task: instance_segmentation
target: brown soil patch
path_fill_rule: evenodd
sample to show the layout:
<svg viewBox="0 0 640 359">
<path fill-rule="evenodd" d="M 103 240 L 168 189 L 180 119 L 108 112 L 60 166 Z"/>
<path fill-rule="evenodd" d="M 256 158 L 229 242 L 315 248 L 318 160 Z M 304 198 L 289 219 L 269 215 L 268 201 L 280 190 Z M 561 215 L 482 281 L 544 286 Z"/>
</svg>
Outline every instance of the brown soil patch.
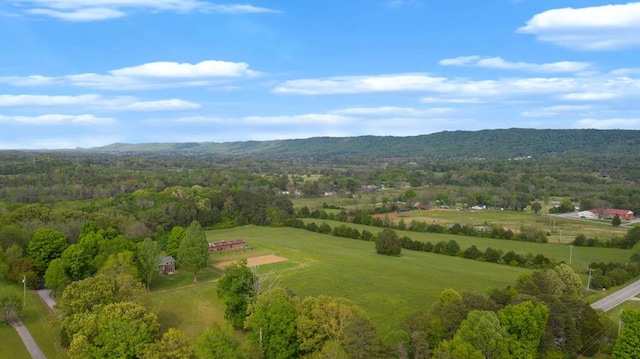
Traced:
<svg viewBox="0 0 640 359">
<path fill-rule="evenodd" d="M 275 255 L 266 255 L 262 256 L 247 258 L 247 267 L 255 267 L 263 265 L 282 262 L 287 261 L 287 258 L 282 257 Z M 226 261 L 224 262 L 220 262 L 213 265 L 214 267 L 222 269 L 238 261 Z"/>
</svg>

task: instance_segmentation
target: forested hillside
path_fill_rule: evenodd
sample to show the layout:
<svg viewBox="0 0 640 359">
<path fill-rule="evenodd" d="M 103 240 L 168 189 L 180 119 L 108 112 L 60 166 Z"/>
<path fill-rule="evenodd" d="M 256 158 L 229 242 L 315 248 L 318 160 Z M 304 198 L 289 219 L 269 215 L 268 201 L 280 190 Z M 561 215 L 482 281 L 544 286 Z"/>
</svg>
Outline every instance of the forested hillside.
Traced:
<svg viewBox="0 0 640 359">
<path fill-rule="evenodd" d="M 142 153 L 171 154 L 265 156 L 294 157 L 312 157 L 321 158 L 341 156 L 388 158 L 407 157 L 418 157 L 436 159 L 483 158 L 494 159 L 501 159 L 523 157 L 569 157 L 597 155 L 610 156 L 640 154 L 640 131 L 628 130 L 606 130 L 584 129 L 558 130 L 513 129 L 443 132 L 426 135 L 403 137 L 380 136 L 342 137 L 321 137 L 304 139 L 218 143 L 205 142 L 198 143 L 115 144 L 104 147 L 88 149 L 92 152 L 111 153 Z"/>
</svg>

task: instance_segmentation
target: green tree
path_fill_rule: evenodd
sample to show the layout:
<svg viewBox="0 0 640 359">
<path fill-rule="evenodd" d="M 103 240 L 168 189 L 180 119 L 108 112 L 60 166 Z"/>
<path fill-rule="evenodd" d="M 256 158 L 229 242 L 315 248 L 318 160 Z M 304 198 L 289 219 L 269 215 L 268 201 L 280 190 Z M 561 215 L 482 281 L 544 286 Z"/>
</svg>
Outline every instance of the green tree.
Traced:
<svg viewBox="0 0 640 359">
<path fill-rule="evenodd" d="M 242 328 L 247 314 L 248 305 L 254 296 L 254 288 L 255 278 L 251 270 L 246 265 L 246 259 L 240 261 L 230 265 L 225 268 L 223 277 L 218 281 L 217 288 L 217 294 L 226 303 L 225 314 L 225 318 L 237 329 Z"/>
<path fill-rule="evenodd" d="M 437 347 L 434 353 L 434 358 L 439 359 L 486 359 L 482 351 L 474 347 L 472 344 L 465 341 L 460 338 L 455 338 L 451 340 L 443 342 L 439 347 Z"/>
<path fill-rule="evenodd" d="M 537 349 L 541 339 L 545 332 L 547 322 L 549 314 L 548 308 L 542 303 L 534 304 L 528 300 L 519 304 L 507 306 L 497 313 L 499 319 L 502 327 L 506 330 L 508 350 L 511 358 L 531 359 L 536 358 L 537 354 Z"/>
<path fill-rule="evenodd" d="M 561 263 L 553 269 L 565 286 L 563 293 L 572 296 L 580 296 L 582 289 L 582 281 L 577 273 L 569 266 L 567 264 Z"/>
<path fill-rule="evenodd" d="M 159 258 L 160 258 L 160 249 L 157 242 L 154 241 L 147 237 L 144 241 L 139 244 L 137 254 L 137 260 L 138 268 L 143 277 L 148 291 L 150 290 L 150 284 L 157 271 Z"/>
<path fill-rule="evenodd" d="M 508 358 L 508 349 L 506 339 L 506 331 L 502 327 L 496 313 L 489 311 L 480 311 L 474 310 L 469 313 L 456 332 L 454 339 L 458 338 L 465 342 L 469 343 L 475 348 L 480 350 L 487 359 L 500 358 Z"/>
<path fill-rule="evenodd" d="M 540 213 L 539 212 L 542 208 L 541 204 L 538 202 L 533 202 L 535 203 L 531 204 L 531 210 L 536 214 Z"/>
<path fill-rule="evenodd" d="M 615 228 L 616 227 L 620 226 L 622 222 L 618 214 L 615 214 L 615 215 L 612 220 L 612 224 Z"/>
<path fill-rule="evenodd" d="M 186 335 L 179 330 L 174 328 L 169 328 L 162 336 L 160 340 L 147 345 L 140 356 L 140 359 L 164 359 L 168 358 L 175 359 L 192 359 L 194 355 L 194 350 Z"/>
<path fill-rule="evenodd" d="M 377 234 L 375 242 L 376 249 L 377 253 L 386 255 L 390 255 L 397 256 L 401 254 L 401 240 L 398 236 L 396 232 L 390 229 L 386 228 Z"/>
<path fill-rule="evenodd" d="M 196 352 L 196 356 L 200 359 L 218 358 L 239 359 L 245 358 L 241 350 L 240 344 L 236 338 L 235 334 L 230 328 L 220 327 L 216 325 L 200 336 L 195 346 Z"/>
<path fill-rule="evenodd" d="M 63 252 L 61 257 L 64 265 L 67 276 L 75 280 L 80 279 L 90 274 L 95 271 L 94 267 L 92 265 L 92 255 L 84 249 L 80 244 L 72 244 Z"/>
<path fill-rule="evenodd" d="M 6 323 L 10 319 L 11 315 L 17 311 L 21 304 L 21 299 L 16 293 L 12 292 L 5 288 L 0 289 L 0 313 L 2 316 L 2 321 Z"/>
<path fill-rule="evenodd" d="M 68 246 L 68 244 L 64 234 L 56 230 L 45 228 L 39 228 L 34 234 L 28 246 L 28 254 L 35 260 L 36 264 L 40 270 L 44 271 L 47 267 L 50 261 L 54 259 L 59 258 Z"/>
<path fill-rule="evenodd" d="M 622 313 L 621 318 L 624 328 L 616 341 L 615 345 L 612 352 L 612 359 L 627 359 L 640 358 L 640 311 L 634 310 L 624 310 Z"/>
<path fill-rule="evenodd" d="M 135 278 L 139 278 L 140 275 L 137 268 L 134 257 L 134 253 L 125 249 L 124 251 L 109 255 L 103 265 L 99 269 L 97 273 L 100 274 L 105 274 L 111 276 L 116 276 L 122 274 L 128 274 Z"/>
<path fill-rule="evenodd" d="M 297 315 L 296 307 L 286 290 L 279 287 L 258 296 L 250 308 L 251 313 L 246 319 L 245 324 L 245 328 L 249 330 L 249 335 L 252 341 L 261 351 L 266 359 L 278 358 L 285 359 L 296 357 L 299 350 L 296 333 L 297 333 L 296 321 Z"/>
<path fill-rule="evenodd" d="M 120 302 L 97 307 L 91 312 L 81 314 L 77 322 L 79 330 L 75 335 L 87 338 L 79 342 L 73 338 L 70 348 L 70 358 L 84 359 L 87 351 L 91 353 L 91 357 L 98 358 L 138 358 L 149 344 L 155 342 L 158 336 L 160 325 L 156 315 L 148 312 L 142 305 L 131 302 Z M 81 353 L 82 356 L 78 357 L 73 353 Z"/>
<path fill-rule="evenodd" d="M 185 228 L 180 226 L 174 226 L 171 231 L 168 237 L 165 252 L 169 255 L 177 258 L 178 253 L 178 249 L 183 238 L 186 232 Z"/>
<path fill-rule="evenodd" d="M 45 286 L 51 289 L 54 296 L 56 296 L 63 289 L 66 284 L 68 279 L 65 272 L 65 268 L 63 263 L 60 258 L 56 258 L 50 262 L 45 273 Z"/>
<path fill-rule="evenodd" d="M 197 221 L 193 221 L 187 229 L 178 249 L 177 264 L 182 268 L 194 274 L 194 282 L 197 282 L 197 273 L 209 264 L 209 256 L 208 243 L 205 235 L 200 225 Z"/>
</svg>

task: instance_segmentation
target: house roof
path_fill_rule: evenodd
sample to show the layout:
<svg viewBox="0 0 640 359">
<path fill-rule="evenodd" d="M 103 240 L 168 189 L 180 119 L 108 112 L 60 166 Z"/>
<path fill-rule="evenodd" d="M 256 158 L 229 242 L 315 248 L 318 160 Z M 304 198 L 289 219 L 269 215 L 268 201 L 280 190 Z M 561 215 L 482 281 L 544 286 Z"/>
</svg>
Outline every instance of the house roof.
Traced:
<svg viewBox="0 0 640 359">
<path fill-rule="evenodd" d="M 175 259 L 171 256 L 167 256 L 160 258 L 159 261 L 158 261 L 160 265 L 163 265 L 171 263 L 175 263 Z"/>
</svg>

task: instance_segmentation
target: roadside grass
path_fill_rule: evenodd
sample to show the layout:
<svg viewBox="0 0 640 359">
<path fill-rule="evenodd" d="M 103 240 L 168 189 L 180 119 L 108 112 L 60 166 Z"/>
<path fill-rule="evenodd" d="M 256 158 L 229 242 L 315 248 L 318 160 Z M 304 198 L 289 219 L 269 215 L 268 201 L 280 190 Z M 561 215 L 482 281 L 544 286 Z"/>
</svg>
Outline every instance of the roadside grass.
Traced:
<svg viewBox="0 0 640 359">
<path fill-rule="evenodd" d="M 51 359 L 56 358 L 67 358 L 66 350 L 60 346 L 60 329 L 58 320 L 50 314 L 45 305 L 43 305 L 35 292 L 29 290 L 26 294 L 25 307 L 20 309 L 19 316 L 46 357 Z M 7 324 L 0 324 L 0 357 L 16 359 L 31 358 L 22 341 L 15 330 Z M 0 281 L 0 289 L 12 291 L 23 300 L 23 287 L 20 285 Z"/>
<path fill-rule="evenodd" d="M 230 229 L 207 231 L 207 238 L 212 241 L 233 238 L 244 238 L 253 250 L 242 252 L 247 258 L 266 251 L 289 259 L 290 266 L 277 271 L 280 286 L 289 288 L 301 297 L 323 295 L 348 298 L 365 310 L 375 325 L 384 333 L 397 328 L 410 313 L 429 308 L 437 299 L 442 290 L 450 287 L 460 291 L 484 291 L 492 287 L 502 287 L 514 283 L 518 276 L 531 270 L 421 252 L 404 251 L 400 257 L 390 257 L 377 254 L 373 243 L 324 235 L 291 228 L 281 228 L 246 226 Z M 229 260 L 221 255 L 220 260 Z M 235 258 L 239 253 L 232 253 Z"/>
</svg>

